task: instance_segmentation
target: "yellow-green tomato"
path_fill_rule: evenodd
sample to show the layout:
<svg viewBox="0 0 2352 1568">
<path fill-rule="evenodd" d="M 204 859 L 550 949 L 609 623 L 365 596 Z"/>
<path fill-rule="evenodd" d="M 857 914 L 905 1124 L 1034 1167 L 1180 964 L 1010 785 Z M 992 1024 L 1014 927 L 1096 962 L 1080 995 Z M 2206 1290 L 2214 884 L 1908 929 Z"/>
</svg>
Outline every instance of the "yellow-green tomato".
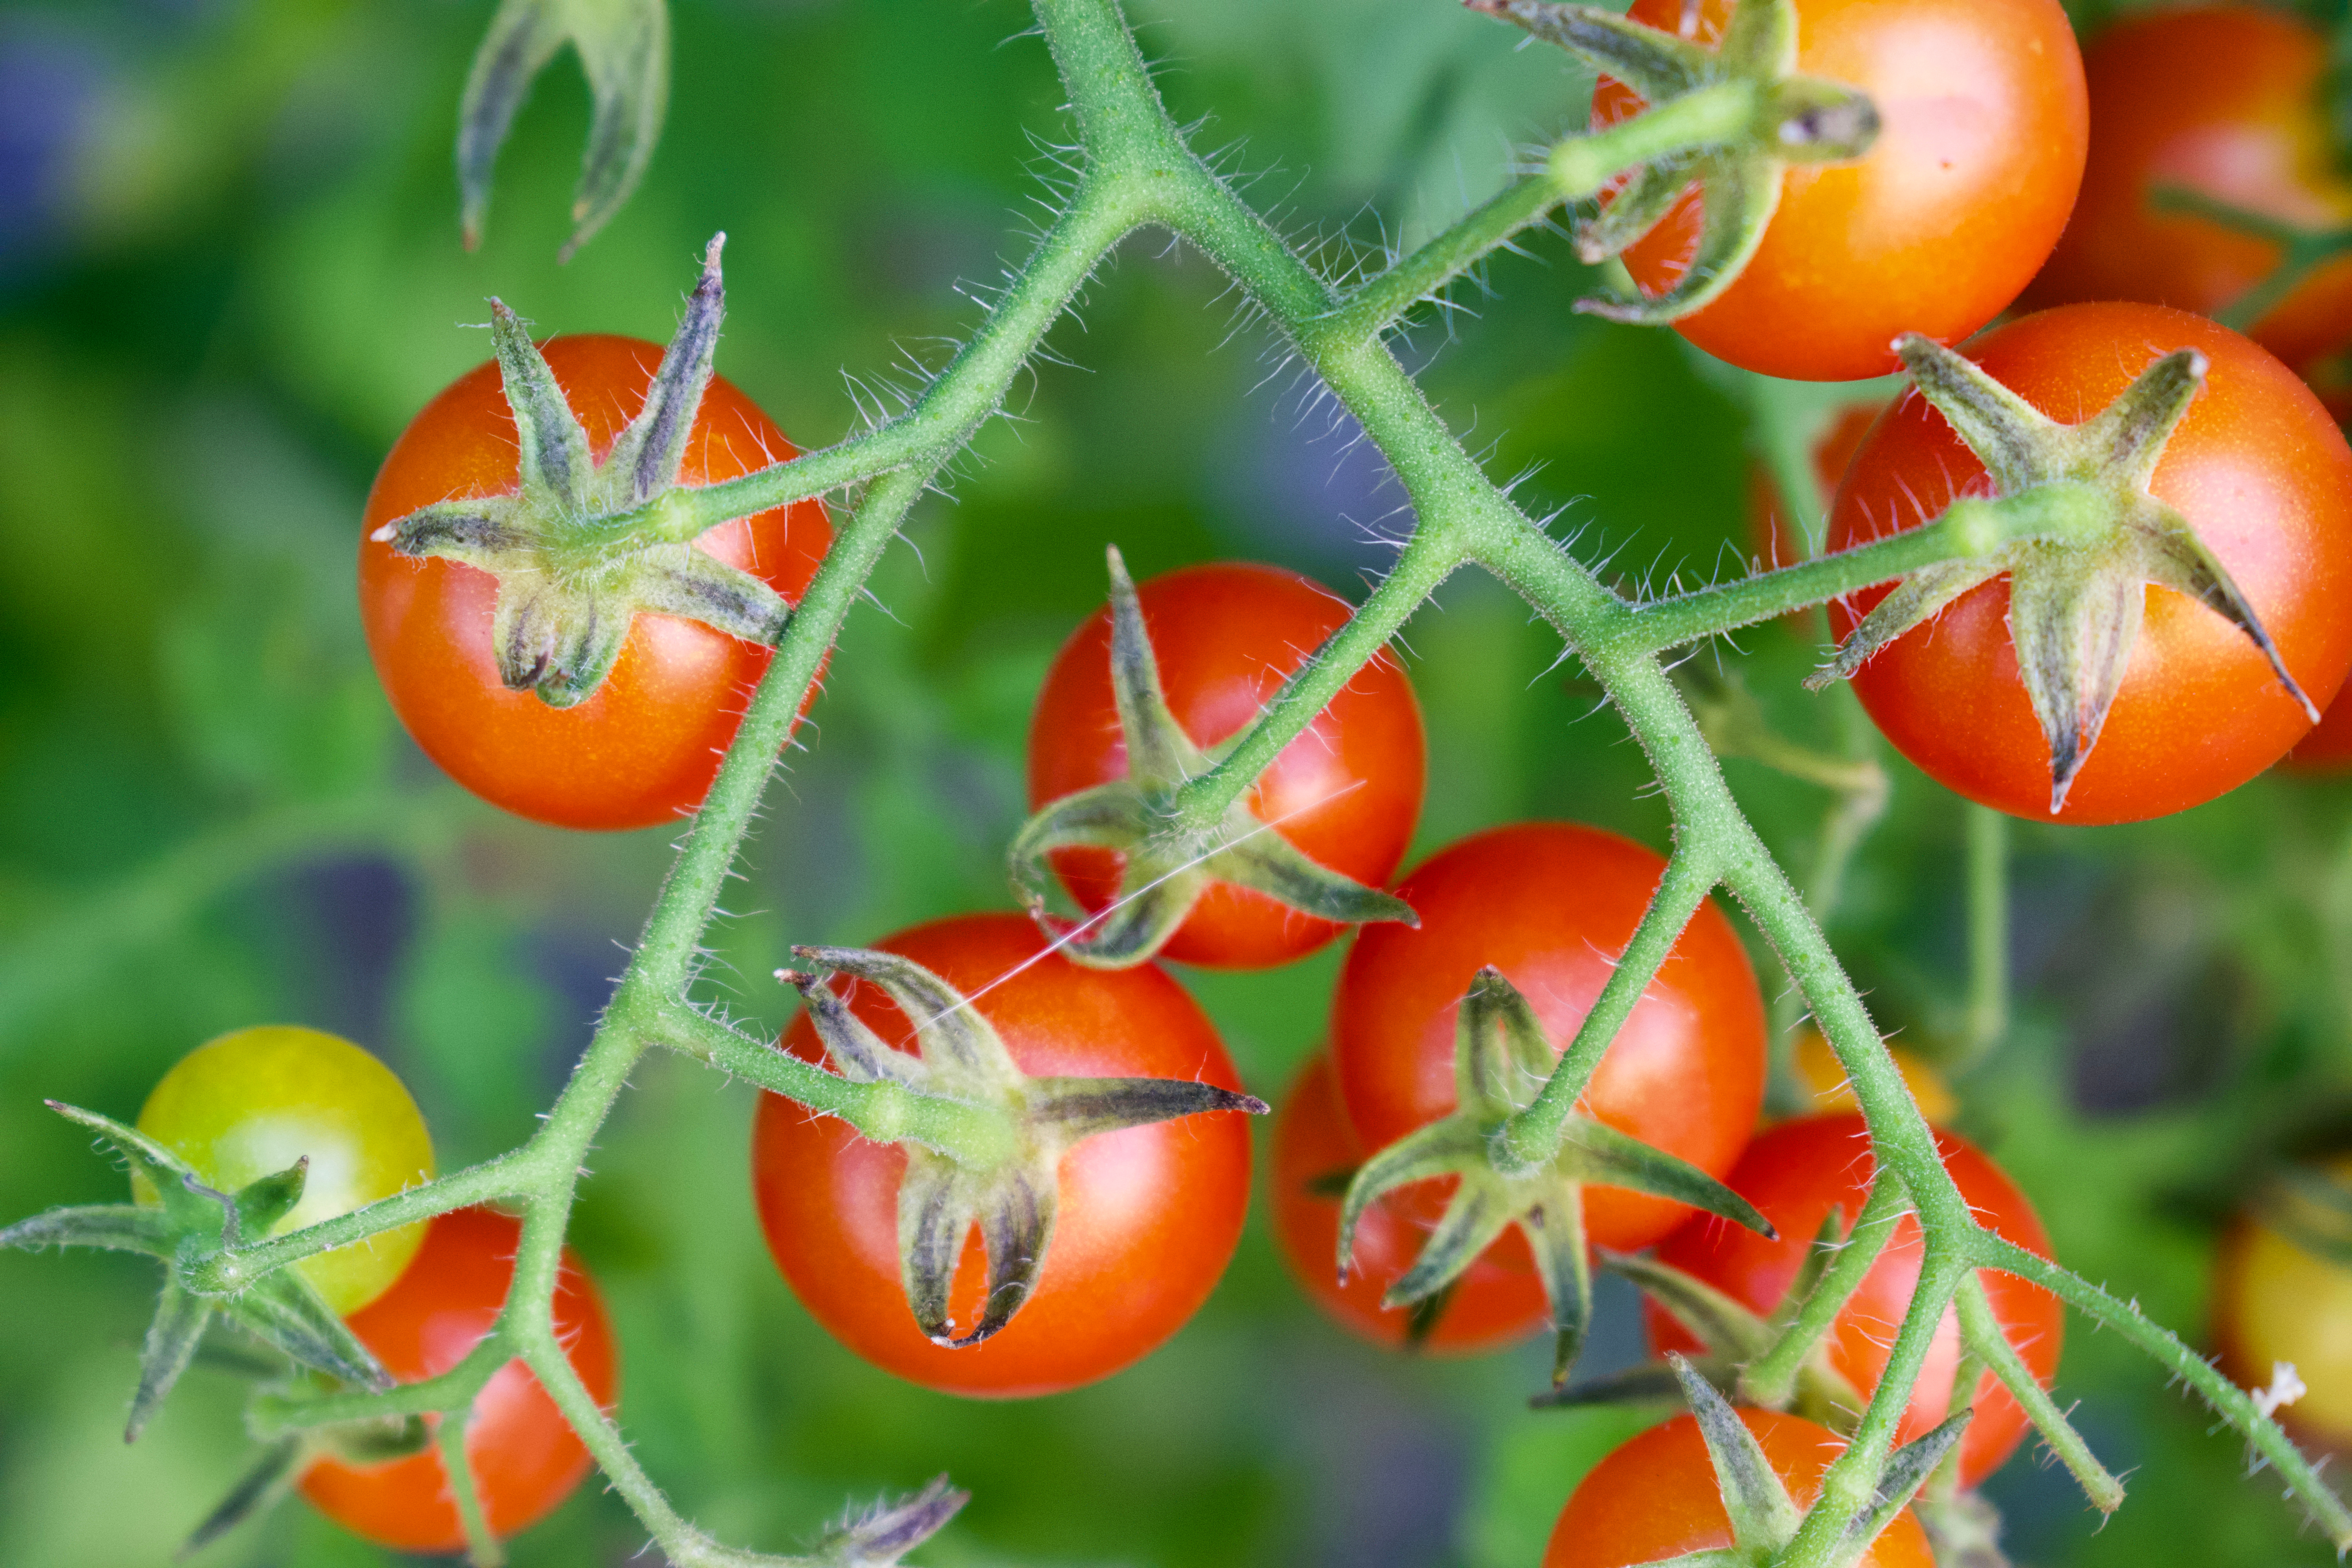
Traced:
<svg viewBox="0 0 2352 1568">
<path fill-rule="evenodd" d="M 2225 1237 L 2217 1258 L 2213 1320 L 2222 1369 L 2233 1381 L 2254 1390 L 2267 1389 L 2280 1363 L 2292 1365 L 2305 1392 L 2274 1414 L 2292 1434 L 2309 1445 L 2352 1453 L 2352 1157 L 2338 1157 L 2321 1167 L 2345 1192 L 2345 1206 L 2321 1203 L 2301 1193 L 2289 1197 L 2272 1214 L 2241 1215 Z"/>
<path fill-rule="evenodd" d="M 416 1105 L 398 1078 L 371 1053 L 338 1037 L 296 1026 L 263 1026 L 226 1034 L 189 1053 L 159 1081 L 139 1115 L 138 1128 L 184 1158 L 207 1184 L 228 1193 L 309 1157 L 303 1197 L 272 1234 L 296 1229 L 352 1210 L 432 1178 L 434 1160 L 429 1135 Z M 296 1267 L 338 1314 L 349 1314 L 382 1295 L 399 1277 L 423 1242 L 425 1226 L 420 1222 L 303 1259 Z M 160 1201 L 143 1179 L 134 1179 L 134 1194 L 142 1204 Z"/>
</svg>

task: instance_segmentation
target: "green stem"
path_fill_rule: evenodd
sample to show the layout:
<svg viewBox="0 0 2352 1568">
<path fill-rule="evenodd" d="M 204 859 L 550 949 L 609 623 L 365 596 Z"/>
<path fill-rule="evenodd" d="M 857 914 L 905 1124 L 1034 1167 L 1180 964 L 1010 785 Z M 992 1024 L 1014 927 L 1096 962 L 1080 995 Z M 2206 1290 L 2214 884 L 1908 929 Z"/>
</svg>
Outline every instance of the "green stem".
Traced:
<svg viewBox="0 0 2352 1568">
<path fill-rule="evenodd" d="M 1996 1047 L 2008 1031 L 2010 1005 L 2010 899 L 2008 853 L 2009 817 L 1995 808 L 1967 801 L 1966 885 L 1969 979 L 1964 1039 L 1956 1071 L 1979 1061 Z"/>
<path fill-rule="evenodd" d="M 1785 1409 L 1794 1395 L 1798 1380 L 1811 1354 L 1877 1258 L 1908 1205 L 1900 1182 L 1890 1173 L 1881 1171 L 1842 1247 L 1780 1339 L 1761 1356 L 1741 1370 L 1739 1385 L 1743 1397 L 1766 1408 Z"/>
<path fill-rule="evenodd" d="M 2237 1386 L 2169 1331 L 2145 1316 L 2136 1302 L 2124 1302 L 2070 1271 L 1989 1231 L 1978 1230 L 1974 1241 L 1977 1265 L 2010 1272 L 2048 1289 L 2101 1326 L 2116 1330 L 2172 1376 L 2189 1385 L 2241 1434 L 2277 1472 L 2340 1554 L 2352 1549 L 2352 1514 L 2273 1419 L 2262 1412 L 2247 1391 Z"/>
<path fill-rule="evenodd" d="M 465 1408 L 511 1354 L 504 1335 L 495 1331 L 478 1342 L 459 1363 L 442 1374 L 380 1391 L 343 1389 L 330 1393 L 263 1392 L 248 1404 L 246 1419 L 255 1436 L 266 1439 L 328 1426 L 394 1417 L 441 1414 Z"/>
<path fill-rule="evenodd" d="M 467 1544 L 467 1559 L 472 1568 L 502 1568 L 506 1556 L 485 1515 L 478 1483 L 467 1451 L 466 1436 L 472 1419 L 470 1408 L 455 1410 L 442 1419 L 436 1440 L 451 1496 Z"/>
<path fill-rule="evenodd" d="M 2124 1489 L 2096 1458 L 2015 1350 L 1994 1314 L 1980 1279 L 1972 1273 L 1956 1297 L 1964 1345 L 2009 1391 L 2052 1450 L 2079 1483 L 2095 1508 L 2111 1514 L 2124 1501 Z"/>
<path fill-rule="evenodd" d="M 1463 219 L 1361 286 L 1329 315 L 1329 332 L 1341 340 L 1364 340 L 1376 335 L 1522 231 L 1541 221 L 1555 208 L 1570 198 L 1549 174 L 1518 180 Z"/>
<path fill-rule="evenodd" d="M 334 1217 L 219 1255 L 189 1271 L 189 1284 L 205 1294 L 229 1295 L 273 1270 L 311 1256 L 463 1207 L 524 1196 L 533 1189 L 538 1169 L 534 1145 L 530 1144 Z"/>
</svg>

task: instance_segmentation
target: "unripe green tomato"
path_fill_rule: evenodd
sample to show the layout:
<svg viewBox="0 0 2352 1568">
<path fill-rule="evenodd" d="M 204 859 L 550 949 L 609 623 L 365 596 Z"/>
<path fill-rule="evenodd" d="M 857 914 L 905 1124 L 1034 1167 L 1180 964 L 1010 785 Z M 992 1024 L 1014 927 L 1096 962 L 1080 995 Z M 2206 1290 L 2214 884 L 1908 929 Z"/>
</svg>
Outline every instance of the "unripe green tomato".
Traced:
<svg viewBox="0 0 2352 1568">
<path fill-rule="evenodd" d="M 141 1111 L 137 1127 L 188 1162 L 207 1184 L 227 1193 L 309 1158 L 302 1199 L 271 1233 L 291 1231 L 351 1211 L 432 1178 L 435 1167 L 430 1137 L 415 1103 L 397 1077 L 370 1052 L 337 1037 L 299 1026 L 262 1026 L 224 1035 L 186 1055 L 159 1081 Z M 382 1295 L 398 1279 L 423 1242 L 425 1226 L 419 1222 L 301 1260 L 295 1266 L 337 1313 L 347 1315 Z M 160 1202 L 150 1183 L 134 1174 L 134 1197 L 143 1205 Z"/>
</svg>

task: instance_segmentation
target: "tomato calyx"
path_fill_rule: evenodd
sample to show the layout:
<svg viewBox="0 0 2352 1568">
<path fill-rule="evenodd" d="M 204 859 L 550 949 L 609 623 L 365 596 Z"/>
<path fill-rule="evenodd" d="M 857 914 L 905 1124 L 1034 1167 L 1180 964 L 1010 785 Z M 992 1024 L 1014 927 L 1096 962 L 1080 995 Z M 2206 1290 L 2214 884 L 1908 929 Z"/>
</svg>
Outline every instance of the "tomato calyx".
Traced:
<svg viewBox="0 0 2352 1568">
<path fill-rule="evenodd" d="M 1592 135 L 1563 141 L 1552 153 L 1550 174 L 1573 199 L 1591 195 L 1630 167 L 1630 175 L 1596 214 L 1579 222 L 1574 243 L 1580 258 L 1591 265 L 1620 255 L 1657 226 L 1693 184 L 1702 191 L 1705 224 L 1690 265 L 1671 289 L 1650 299 L 1580 299 L 1577 310 L 1636 324 L 1667 324 L 1704 308 L 1731 285 L 1756 253 L 1782 195 L 1783 175 L 1790 165 L 1851 161 L 1865 155 L 1882 129 L 1879 112 L 1869 96 L 1849 85 L 1798 73 L 1796 0 L 1738 0 L 1720 42 L 1712 47 L 1591 5 L 1533 0 L 1464 0 L 1469 8 L 1514 23 L 1632 88 L 1651 106 L 1633 121 Z M 1649 135 L 1629 134 L 1629 127 L 1657 121 Z M 1627 141 L 1637 156 L 1630 163 L 1618 154 Z"/>
<path fill-rule="evenodd" d="M 190 1363 L 214 1318 L 221 1318 L 300 1364 L 352 1384 L 381 1391 L 394 1380 L 295 1269 L 281 1268 L 241 1280 L 233 1291 L 210 1289 L 208 1265 L 233 1255 L 248 1236 L 257 1239 L 299 1205 L 307 1175 L 307 1158 L 228 1194 L 205 1184 L 187 1163 L 145 1133 L 92 1111 L 48 1100 L 50 1110 L 91 1131 L 152 1187 L 160 1203 L 58 1208 L 0 1230 L 0 1247 L 85 1247 L 142 1253 L 164 1261 L 166 1277 L 141 1354 L 141 1377 L 126 1426 L 125 1441 L 135 1440 Z"/>
<path fill-rule="evenodd" d="M 1194 743 L 1170 710 L 1134 584 L 1116 546 L 1107 551 L 1111 589 L 1111 672 L 1129 776 L 1050 801 L 1024 825 L 1007 852 L 1015 892 L 1067 957 L 1089 967 L 1115 969 L 1147 962 L 1169 942 L 1213 881 L 1243 886 L 1317 919 L 1346 924 L 1389 920 L 1417 926 L 1418 917 L 1403 900 L 1354 880 L 1309 858 L 1239 800 L 1213 825 L 1201 828 L 1186 823 L 1172 804 L 1185 783 L 1209 772 L 1248 731 L 1246 727 L 1224 742 L 1206 749 Z M 1107 909 L 1062 931 L 1047 910 L 1048 858 L 1055 850 L 1077 847 L 1113 849 L 1124 859 L 1118 893 Z"/>
<path fill-rule="evenodd" d="M 1762 1359 L 1791 1331 L 1801 1311 L 1829 1273 L 1829 1265 L 1852 1239 L 1844 1229 L 1842 1213 L 1834 1205 L 1808 1247 L 1797 1275 L 1775 1310 L 1760 1314 L 1719 1289 L 1670 1264 L 1639 1255 L 1603 1253 L 1602 1265 L 1633 1283 L 1706 1347 L 1704 1355 L 1677 1363 L 1673 1377 L 1699 1376 L 1724 1393 L 1767 1408 L 1791 1412 L 1850 1437 L 1865 1404 L 1855 1387 L 1831 1364 L 1825 1342 L 1817 1341 L 1805 1352 L 1792 1384 L 1780 1396 L 1761 1392 L 1742 1376 L 1746 1368 Z M 1654 1363 L 1590 1384 L 1539 1393 L 1529 1401 L 1534 1407 L 1565 1407 L 1648 1399 L 1662 1394 L 1669 1369 Z"/>
<path fill-rule="evenodd" d="M 1101 1077 L 1031 1077 L 1017 1068 L 997 1032 L 969 998 L 935 973 L 898 954 L 876 950 L 795 946 L 793 952 L 813 969 L 777 972 L 799 992 L 835 1069 L 855 1081 L 896 1083 L 914 1096 L 951 1101 L 972 1111 L 983 1133 L 961 1139 L 877 1136 L 887 1130 L 862 1124 L 864 1135 L 904 1146 L 908 1159 L 898 1198 L 901 1280 L 908 1305 L 925 1336 L 948 1349 L 977 1345 L 1003 1329 L 1031 1296 L 1046 1264 L 1058 1200 L 1058 1168 L 1063 1153 L 1095 1134 L 1214 1111 L 1267 1112 L 1260 1099 L 1195 1080 Z M 891 1047 L 854 1014 L 825 980 L 836 973 L 876 984 L 914 1025 L 920 1056 Z M 987 1253 L 986 1293 L 979 1320 L 960 1334 L 951 1315 L 950 1291 L 968 1239 L 976 1225 Z"/>
<path fill-rule="evenodd" d="M 712 240 L 696 289 L 640 408 L 599 464 L 591 454 L 588 437 L 541 353 L 511 309 L 493 299 L 491 329 L 505 393 L 517 428 L 521 481 L 516 493 L 439 501 L 386 524 L 372 536 L 405 557 L 443 559 L 489 573 L 499 580 L 491 647 L 503 684 L 561 709 L 586 700 L 602 686 L 640 613 L 691 619 L 747 641 L 773 647 L 788 624 L 792 607 L 773 587 L 750 573 L 720 562 L 663 528 L 665 499 L 674 495 L 700 401 L 710 381 L 723 305 L 719 236 Z"/>
<path fill-rule="evenodd" d="M 1980 584 L 2007 575 L 2016 665 L 2049 746 L 2053 816 L 2087 761 L 2130 662 L 2150 584 L 2173 589 L 2222 616 L 2263 652 L 2281 685 L 2316 724 L 2319 712 L 2286 668 L 2276 645 L 2228 572 L 2178 510 L 2153 496 L 2148 486 L 2166 444 L 2202 386 L 2208 361 L 2197 349 L 2181 349 L 2158 358 L 2107 407 L 2077 426 L 2057 423 L 1964 357 L 1915 332 L 1895 343 L 1916 386 L 1985 466 L 1999 506 L 2042 501 L 2060 526 L 1914 573 L 1885 596 L 1853 630 L 1830 664 L 1807 679 L 1812 689 L 1853 674 L 1875 653 Z"/>
<path fill-rule="evenodd" d="M 1506 1169 L 1496 1158 L 1496 1139 L 1510 1119 L 1533 1100 L 1559 1058 L 1530 1005 L 1502 972 L 1489 965 L 1474 977 L 1456 1015 L 1456 1110 L 1382 1148 L 1357 1170 L 1343 1202 L 1337 1262 L 1343 1281 L 1352 1262 L 1356 1227 L 1370 1205 L 1399 1186 L 1441 1177 L 1457 1177 L 1457 1189 L 1413 1265 L 1384 1292 L 1383 1307 L 1407 1307 L 1436 1294 L 1456 1279 L 1509 1226 L 1518 1225 L 1534 1254 L 1549 1305 L 1555 1339 L 1554 1386 L 1566 1382 L 1591 1319 L 1591 1252 L 1585 1237 L 1581 1188 L 1589 1184 L 1622 1188 L 1682 1203 L 1771 1237 L 1773 1227 L 1747 1200 L 1697 1167 L 1580 1112 L 1566 1118 L 1559 1151 L 1548 1163 Z"/>
</svg>

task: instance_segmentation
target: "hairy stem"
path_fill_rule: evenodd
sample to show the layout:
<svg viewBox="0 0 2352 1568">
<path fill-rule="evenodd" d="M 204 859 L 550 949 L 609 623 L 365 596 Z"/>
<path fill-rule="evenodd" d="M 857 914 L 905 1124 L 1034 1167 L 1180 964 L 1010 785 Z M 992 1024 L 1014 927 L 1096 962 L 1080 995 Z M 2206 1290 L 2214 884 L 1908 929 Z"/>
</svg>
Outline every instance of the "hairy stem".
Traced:
<svg viewBox="0 0 2352 1568">
<path fill-rule="evenodd" d="M 1794 1395 L 1799 1376 L 1813 1350 L 1877 1258 L 1907 1206 L 1901 1184 L 1892 1173 L 1882 1170 L 1842 1247 L 1780 1339 L 1760 1357 L 1741 1371 L 1739 1387 L 1745 1398 L 1769 1408 L 1784 1409 Z"/>
<path fill-rule="evenodd" d="M 2113 1512 L 2124 1500 L 2123 1486 L 2101 1464 L 2026 1365 L 1997 1321 L 1979 1279 L 1972 1274 L 1958 1293 L 1957 1302 L 1964 1346 L 2009 1391 L 2054 1454 L 2081 1485 L 2094 1506 L 2103 1512 Z"/>
</svg>

